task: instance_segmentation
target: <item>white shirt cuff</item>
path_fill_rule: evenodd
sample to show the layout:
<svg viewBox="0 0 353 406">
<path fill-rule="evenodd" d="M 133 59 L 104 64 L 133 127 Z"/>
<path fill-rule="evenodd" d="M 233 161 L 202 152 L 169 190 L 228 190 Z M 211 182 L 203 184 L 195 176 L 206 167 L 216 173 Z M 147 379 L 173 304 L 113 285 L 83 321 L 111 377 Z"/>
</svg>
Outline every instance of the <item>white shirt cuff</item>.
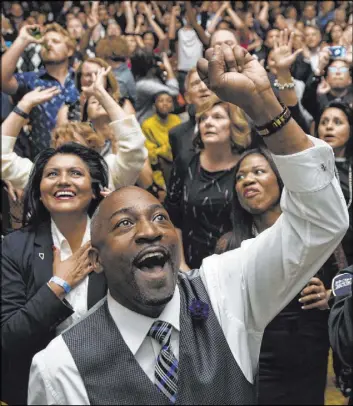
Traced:
<svg viewBox="0 0 353 406">
<path fill-rule="evenodd" d="M 15 143 L 16 143 L 17 138 L 15 137 L 8 136 L 4 135 L 3 134 L 1 138 L 2 142 L 2 154 L 8 154 L 13 152 Z"/>
<path fill-rule="evenodd" d="M 272 156 L 287 190 L 294 192 L 312 192 L 320 190 L 326 187 L 332 180 L 334 176 L 334 156 L 332 148 L 326 142 L 308 135 L 308 137 L 313 144 L 313 147 L 292 155 L 276 155 L 272 154 Z"/>
</svg>

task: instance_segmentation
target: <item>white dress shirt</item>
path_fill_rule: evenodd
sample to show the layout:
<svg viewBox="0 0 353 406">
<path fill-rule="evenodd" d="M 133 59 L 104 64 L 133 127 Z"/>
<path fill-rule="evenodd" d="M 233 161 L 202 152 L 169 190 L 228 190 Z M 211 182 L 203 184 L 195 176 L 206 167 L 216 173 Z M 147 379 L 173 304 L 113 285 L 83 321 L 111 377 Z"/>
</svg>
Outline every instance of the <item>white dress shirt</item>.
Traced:
<svg viewBox="0 0 353 406">
<path fill-rule="evenodd" d="M 119 146 L 117 154 L 108 154 L 104 157 L 109 169 L 109 188 L 113 190 L 121 186 L 133 185 L 137 179 L 148 155 L 147 149 L 145 147 L 145 137 L 137 120 L 133 114 L 123 119 L 114 121 L 109 124 L 113 131 L 116 140 Z M 30 159 L 21 157 L 14 152 L 14 147 L 17 138 L 2 133 L 1 173 L 2 179 L 11 181 L 14 187 L 22 189 L 26 186 L 34 163 Z"/>
<path fill-rule="evenodd" d="M 314 147 L 293 155 L 273 156 L 285 185 L 281 199 L 282 214 L 274 225 L 254 238 L 243 242 L 240 248 L 220 255 L 213 255 L 203 260 L 200 275 L 209 296 L 212 307 L 223 331 L 233 356 L 249 382 L 253 383 L 257 370 L 262 337 L 266 326 L 295 296 L 321 267 L 342 239 L 348 227 L 349 222 L 347 209 L 341 189 L 334 175 L 334 158 L 332 148 L 321 140 L 310 137 Z M 89 401 L 84 384 L 73 359 L 63 339 L 59 336 L 33 358 L 30 374 L 28 404 L 77 404 L 88 405 Z M 146 334 L 155 319 L 150 319 L 125 309 L 108 296 L 108 308 L 124 339 L 144 371 L 151 378 L 158 347 Z M 178 288 L 172 300 L 168 303 L 160 318 L 173 324 L 172 346 L 175 356 L 179 356 L 178 340 L 180 304 Z"/>
<path fill-rule="evenodd" d="M 87 311 L 88 280 L 90 279 L 86 276 L 83 280 L 70 291 L 65 297 L 66 301 L 68 301 L 74 310 L 73 314 L 62 322 L 56 329 L 56 333 L 57 335 L 61 333 L 68 327 L 81 318 Z M 53 245 L 59 249 L 60 249 L 61 262 L 67 259 L 72 255 L 72 251 L 67 240 L 60 231 L 52 218 L 51 220 L 51 232 L 53 240 Z M 81 246 L 90 240 L 90 219 L 87 215 L 87 220 L 86 229 L 82 241 Z"/>
</svg>

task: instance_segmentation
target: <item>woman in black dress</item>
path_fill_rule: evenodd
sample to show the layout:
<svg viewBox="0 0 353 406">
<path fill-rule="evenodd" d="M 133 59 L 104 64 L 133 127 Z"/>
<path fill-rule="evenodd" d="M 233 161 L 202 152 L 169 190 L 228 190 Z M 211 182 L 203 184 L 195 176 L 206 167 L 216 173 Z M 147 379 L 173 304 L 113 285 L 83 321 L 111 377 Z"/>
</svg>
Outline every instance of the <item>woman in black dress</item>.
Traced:
<svg viewBox="0 0 353 406">
<path fill-rule="evenodd" d="M 259 404 L 324 404 L 329 344 L 327 320 L 331 281 L 335 275 L 335 267 L 330 265 L 334 258 L 330 258 L 327 262 L 299 293 L 266 327 L 262 340 L 259 364 L 259 383 L 258 400 Z M 243 154 L 235 168 L 236 175 L 233 214 L 233 231 L 222 237 L 217 245 L 216 253 L 221 253 L 239 247 L 243 241 L 264 232 L 277 221 L 281 221 L 281 213 L 280 200 L 283 184 L 276 167 L 269 153 L 262 149 L 252 149 Z"/>
<path fill-rule="evenodd" d="M 221 102 L 216 96 L 212 97 L 204 104 L 197 114 L 199 131 L 195 138 L 194 143 L 196 150 L 192 150 L 187 154 L 178 156 L 174 163 L 166 198 L 164 203 L 174 225 L 181 230 L 186 265 L 190 268 L 199 268 L 203 258 L 213 254 L 218 238 L 231 229 L 230 215 L 231 211 L 231 203 L 234 186 L 234 168 L 242 151 L 250 145 L 250 128 L 242 111 L 238 107 Z"/>
</svg>

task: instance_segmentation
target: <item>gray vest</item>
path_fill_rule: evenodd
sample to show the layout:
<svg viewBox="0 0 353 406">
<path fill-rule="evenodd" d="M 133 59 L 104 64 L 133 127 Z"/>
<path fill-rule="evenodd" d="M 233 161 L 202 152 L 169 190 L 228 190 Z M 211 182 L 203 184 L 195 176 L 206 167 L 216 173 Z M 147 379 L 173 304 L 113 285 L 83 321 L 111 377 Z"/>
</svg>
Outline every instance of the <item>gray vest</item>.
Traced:
<svg viewBox="0 0 353 406">
<path fill-rule="evenodd" d="M 178 389 L 176 404 L 245 405 L 256 403 L 255 386 L 248 382 L 233 356 L 217 319 L 210 304 L 210 300 L 197 270 L 187 274 L 179 273 L 178 282 L 181 296 Z M 124 405 L 166 405 L 170 404 L 167 398 L 158 390 L 141 368 L 122 337 L 109 312 L 106 300 L 100 307 L 86 318 L 62 334 L 63 338 L 71 353 L 85 386 L 91 404 Z M 188 309 L 194 298 L 209 304 L 209 315 L 207 320 L 196 320 L 192 318 Z"/>
</svg>

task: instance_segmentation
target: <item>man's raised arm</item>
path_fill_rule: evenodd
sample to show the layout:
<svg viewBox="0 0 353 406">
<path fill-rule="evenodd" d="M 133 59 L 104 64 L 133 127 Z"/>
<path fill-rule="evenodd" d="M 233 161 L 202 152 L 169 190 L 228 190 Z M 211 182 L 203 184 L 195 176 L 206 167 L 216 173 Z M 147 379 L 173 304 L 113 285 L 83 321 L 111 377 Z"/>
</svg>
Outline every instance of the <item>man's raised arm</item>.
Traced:
<svg viewBox="0 0 353 406">
<path fill-rule="evenodd" d="M 201 79 L 224 101 L 238 105 L 251 117 L 272 154 L 285 186 L 282 193 L 281 204 L 282 214 L 275 224 L 257 237 L 243 243 L 240 249 L 206 259 L 201 270 L 206 286 L 213 286 L 222 298 L 220 317 L 224 317 L 224 324 L 233 318 L 243 324 L 246 330 L 255 331 L 261 334 L 266 326 L 295 296 L 321 267 L 340 242 L 348 227 L 348 213 L 343 195 L 337 180 L 334 175 L 334 158 L 332 149 L 324 142 L 306 135 L 278 101 L 271 89 L 266 71 L 246 50 L 238 46 L 232 48 L 225 44 L 221 47 L 207 50 L 206 57 L 198 62 L 198 69 Z M 257 362 L 257 354 L 253 362 Z"/>
<path fill-rule="evenodd" d="M 34 28 L 39 28 L 39 25 L 28 25 L 23 27 L 20 31 L 18 36 L 12 45 L 5 53 L 2 57 L 1 64 L 1 79 L 2 91 L 8 94 L 15 94 L 18 88 L 18 84 L 16 78 L 13 76 L 16 69 L 16 65 L 20 57 L 28 45 L 32 43 L 42 43 L 43 40 L 34 38 L 30 33 Z"/>
</svg>

